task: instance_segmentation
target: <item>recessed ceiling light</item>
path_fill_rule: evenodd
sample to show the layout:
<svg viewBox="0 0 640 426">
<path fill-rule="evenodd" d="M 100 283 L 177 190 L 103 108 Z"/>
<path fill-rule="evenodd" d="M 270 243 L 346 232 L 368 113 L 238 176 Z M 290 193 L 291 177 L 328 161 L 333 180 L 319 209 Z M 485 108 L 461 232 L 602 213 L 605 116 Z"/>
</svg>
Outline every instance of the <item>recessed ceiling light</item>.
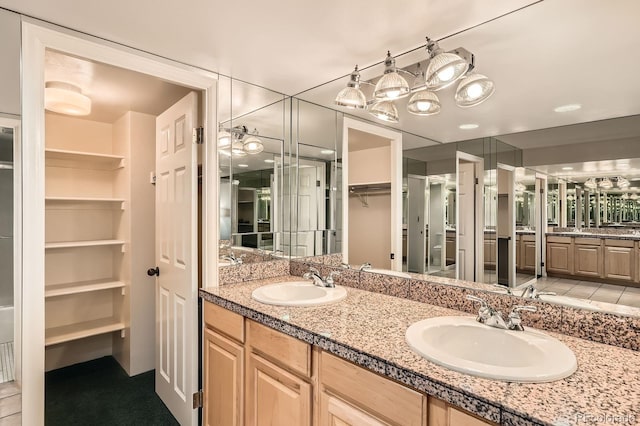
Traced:
<svg viewBox="0 0 640 426">
<path fill-rule="evenodd" d="M 562 170 L 568 171 L 573 170 L 573 167 L 568 167 L 568 166 L 566 167 L 562 167 Z"/>
<path fill-rule="evenodd" d="M 554 109 L 555 112 L 561 113 L 575 111 L 581 109 L 582 106 L 579 104 L 569 104 L 565 105 L 562 105 L 555 108 Z"/>
<path fill-rule="evenodd" d="M 479 126 L 478 124 L 470 123 L 468 124 L 463 124 L 459 126 L 460 129 L 465 130 L 469 130 L 478 128 Z"/>
<path fill-rule="evenodd" d="M 276 161 L 272 159 L 265 159 L 264 162 L 267 163 L 273 163 Z"/>
<path fill-rule="evenodd" d="M 327 155 L 334 154 L 335 151 L 328 149 L 324 150 L 320 150 L 321 154 Z"/>
<path fill-rule="evenodd" d="M 247 168 L 250 167 L 246 164 L 237 164 L 237 167 L 243 168 Z"/>
</svg>

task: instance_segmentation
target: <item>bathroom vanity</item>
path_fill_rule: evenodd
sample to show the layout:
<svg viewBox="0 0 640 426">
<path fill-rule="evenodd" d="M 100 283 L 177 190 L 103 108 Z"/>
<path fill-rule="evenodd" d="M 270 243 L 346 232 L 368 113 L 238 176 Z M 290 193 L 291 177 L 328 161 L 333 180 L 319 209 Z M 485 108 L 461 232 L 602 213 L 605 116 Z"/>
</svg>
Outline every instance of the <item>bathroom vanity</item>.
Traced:
<svg viewBox="0 0 640 426">
<path fill-rule="evenodd" d="M 430 362 L 411 350 L 405 341 L 405 332 L 412 323 L 429 318 L 470 314 L 429 304 L 348 287 L 348 296 L 339 303 L 307 308 L 266 305 L 251 299 L 252 292 L 259 287 L 276 282 L 300 280 L 300 276 L 289 275 L 202 289 L 204 342 L 203 374 L 204 396 L 203 425 L 295 424 L 300 425 L 467 425 L 504 424 L 512 425 L 579 424 L 583 416 L 610 414 L 631 416 L 632 422 L 640 421 L 640 375 L 634 366 L 640 365 L 640 352 L 601 344 L 553 332 L 545 332 L 561 341 L 574 352 L 578 362 L 578 370 L 569 378 L 547 383 L 510 383 L 462 374 Z M 416 292 L 425 290 L 417 280 L 404 280 L 410 290 L 415 283 Z M 400 286 L 400 278 L 387 278 Z M 607 411 L 607 407 L 615 407 L 615 413 Z"/>
</svg>

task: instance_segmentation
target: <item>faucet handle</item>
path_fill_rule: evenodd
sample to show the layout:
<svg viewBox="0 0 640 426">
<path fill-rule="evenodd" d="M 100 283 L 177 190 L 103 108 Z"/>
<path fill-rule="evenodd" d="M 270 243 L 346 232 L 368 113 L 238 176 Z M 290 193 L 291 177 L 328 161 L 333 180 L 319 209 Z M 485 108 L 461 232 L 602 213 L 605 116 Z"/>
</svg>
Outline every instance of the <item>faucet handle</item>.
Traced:
<svg viewBox="0 0 640 426">
<path fill-rule="evenodd" d="M 362 264 L 359 269 L 361 271 L 373 268 L 370 262 L 366 262 Z"/>
<path fill-rule="evenodd" d="M 480 304 L 480 306 L 476 320 L 481 323 L 485 323 L 495 312 L 487 303 L 484 299 L 473 295 L 468 295 L 465 297 L 469 300 L 476 302 Z"/>
<path fill-rule="evenodd" d="M 309 268 L 309 272 L 312 273 L 314 273 L 318 275 L 320 274 L 319 270 L 314 267 L 310 266 Z"/>
<path fill-rule="evenodd" d="M 351 267 L 348 263 L 344 263 L 344 262 L 340 264 L 340 268 L 341 267 L 344 269 L 351 269 Z"/>
<path fill-rule="evenodd" d="M 334 281 L 333 277 L 339 275 L 340 275 L 341 272 L 337 271 L 333 270 L 335 271 L 330 271 L 324 281 L 330 287 L 334 285 Z"/>
<path fill-rule="evenodd" d="M 488 306 L 487 302 L 483 299 L 479 297 L 472 295 L 468 294 L 466 297 L 468 300 L 480 303 L 482 308 L 487 307 L 489 307 Z"/>
<path fill-rule="evenodd" d="M 521 323 L 522 321 L 519 312 L 523 311 L 532 312 L 536 312 L 537 310 L 536 306 L 520 305 L 515 305 L 512 310 L 508 317 L 507 325 L 508 329 L 513 330 L 523 331 L 524 329 Z"/>
</svg>

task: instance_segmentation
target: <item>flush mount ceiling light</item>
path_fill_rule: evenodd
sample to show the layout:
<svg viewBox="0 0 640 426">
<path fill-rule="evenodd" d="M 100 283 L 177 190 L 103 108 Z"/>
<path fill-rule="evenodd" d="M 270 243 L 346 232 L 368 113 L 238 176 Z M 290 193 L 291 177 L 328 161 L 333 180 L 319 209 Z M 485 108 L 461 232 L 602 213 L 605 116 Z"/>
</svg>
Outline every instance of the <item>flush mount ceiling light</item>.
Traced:
<svg viewBox="0 0 640 426">
<path fill-rule="evenodd" d="M 568 104 L 566 105 L 559 106 L 555 108 L 554 107 L 554 111 L 560 113 L 570 112 L 575 111 L 581 109 L 582 106 L 579 104 Z"/>
<path fill-rule="evenodd" d="M 480 126 L 477 124 L 473 123 L 469 123 L 467 124 L 462 124 L 457 127 L 462 130 L 471 130 L 476 129 Z"/>
<path fill-rule="evenodd" d="M 74 85 L 68 83 L 56 81 L 51 81 L 45 83 L 45 108 L 50 111 L 68 115 L 81 116 L 89 115 L 91 112 L 91 99 L 82 93 L 80 88 Z"/>
<path fill-rule="evenodd" d="M 434 92 L 444 89 L 459 81 L 454 97 L 457 105 L 462 108 L 477 106 L 489 98 L 495 91 L 494 82 L 484 75 L 471 73 L 475 66 L 475 59 L 473 54 L 462 47 L 446 52 L 436 42 L 427 37 L 427 42 L 424 46 L 428 54 L 426 70 L 422 68 L 420 62 L 409 65 L 403 68 L 397 68 L 395 59 L 388 50 L 384 63 L 385 67 L 383 75 L 366 81 L 362 81 L 357 65 L 351 74 L 347 86 L 338 93 L 334 101 L 336 105 L 351 109 L 367 109 L 375 117 L 383 121 L 394 123 L 399 121 L 398 109 L 395 102 L 410 95 L 406 108 L 412 114 L 422 116 L 438 114 L 442 108 L 439 98 Z M 406 74 L 415 80 L 411 88 L 402 74 Z"/>
</svg>

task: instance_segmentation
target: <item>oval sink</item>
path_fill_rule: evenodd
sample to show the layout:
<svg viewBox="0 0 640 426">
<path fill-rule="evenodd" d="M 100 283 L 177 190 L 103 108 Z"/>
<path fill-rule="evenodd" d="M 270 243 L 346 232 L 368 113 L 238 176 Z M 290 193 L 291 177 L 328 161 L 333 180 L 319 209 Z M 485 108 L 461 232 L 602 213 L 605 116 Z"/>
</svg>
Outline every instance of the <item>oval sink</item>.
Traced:
<svg viewBox="0 0 640 426">
<path fill-rule="evenodd" d="M 406 340 L 410 347 L 419 354 L 432 362 L 459 372 L 491 379 L 517 382 L 534 383 L 554 381 L 567 377 L 577 370 L 577 362 L 575 356 L 569 348 L 557 339 L 535 330 L 513 331 L 486 326 L 469 317 L 436 317 L 414 323 L 406 330 Z"/>
<path fill-rule="evenodd" d="M 564 296 L 560 295 L 540 295 L 539 299 L 546 302 L 550 302 L 576 308 L 580 308 L 592 310 L 602 310 L 598 306 L 592 305 L 589 300 Z"/>
<path fill-rule="evenodd" d="M 365 271 L 370 272 L 387 275 L 399 277 L 404 278 L 412 278 L 409 274 L 404 272 L 391 270 L 374 268 L 368 268 L 370 269 L 365 269 Z"/>
<path fill-rule="evenodd" d="M 256 289 L 252 293 L 252 298 L 259 302 L 272 305 L 287 306 L 314 306 L 334 303 L 340 301 L 346 297 L 347 293 L 346 289 L 339 285 L 334 288 L 328 288 L 316 286 L 311 281 L 293 281 L 291 282 L 284 282 L 262 286 Z"/>
</svg>

